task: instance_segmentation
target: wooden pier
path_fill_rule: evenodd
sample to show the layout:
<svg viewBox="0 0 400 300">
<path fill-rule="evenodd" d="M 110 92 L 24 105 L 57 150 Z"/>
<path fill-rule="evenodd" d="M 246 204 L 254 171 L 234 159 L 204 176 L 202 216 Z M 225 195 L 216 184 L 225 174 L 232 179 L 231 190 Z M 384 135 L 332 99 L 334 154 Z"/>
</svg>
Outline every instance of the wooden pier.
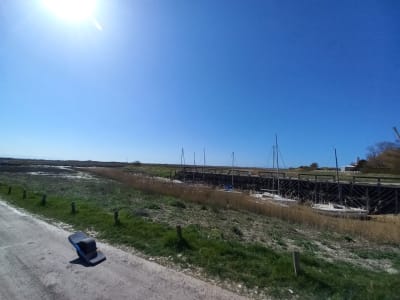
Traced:
<svg viewBox="0 0 400 300">
<path fill-rule="evenodd" d="M 264 190 L 278 190 L 278 175 L 280 196 L 298 200 L 302 203 L 309 201 L 315 203 L 327 203 L 329 202 L 342 204 L 354 207 L 361 207 L 366 209 L 372 214 L 398 214 L 400 210 L 400 185 L 383 184 L 380 177 L 353 176 L 352 180 L 337 182 L 334 175 L 320 175 L 300 174 L 296 177 L 289 177 L 283 172 L 278 173 L 265 171 L 255 175 L 239 170 L 222 173 L 217 169 L 183 168 L 176 173 L 175 177 L 180 180 L 194 182 L 201 182 L 215 186 L 230 185 L 233 181 L 235 189 L 259 191 Z M 361 179 L 368 179 L 369 182 L 357 182 Z"/>
</svg>

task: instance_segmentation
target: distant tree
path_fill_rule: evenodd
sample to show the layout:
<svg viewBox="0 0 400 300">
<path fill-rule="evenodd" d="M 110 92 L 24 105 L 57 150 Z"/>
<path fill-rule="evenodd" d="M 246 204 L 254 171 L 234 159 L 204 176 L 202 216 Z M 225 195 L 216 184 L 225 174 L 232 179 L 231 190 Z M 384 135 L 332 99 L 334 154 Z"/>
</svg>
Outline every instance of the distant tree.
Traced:
<svg viewBox="0 0 400 300">
<path fill-rule="evenodd" d="M 141 162 L 139 161 L 135 161 L 134 160 L 133 165 L 137 166 L 141 166 Z"/>
<path fill-rule="evenodd" d="M 357 163 L 355 165 L 355 170 L 358 171 L 364 172 L 366 169 L 368 161 L 364 159 L 359 159 Z"/>
<path fill-rule="evenodd" d="M 299 170 L 300 169 L 303 171 L 312 171 L 318 169 L 319 166 L 318 163 L 314 162 L 315 163 L 312 163 L 308 166 L 303 165 L 299 166 Z"/>
<path fill-rule="evenodd" d="M 367 159 L 369 160 L 372 159 L 376 159 L 378 156 L 387 151 L 399 149 L 399 145 L 398 143 L 388 142 L 380 142 L 372 146 L 368 147 Z"/>
<path fill-rule="evenodd" d="M 380 142 L 368 148 L 367 158 L 367 162 L 364 167 L 365 170 L 371 172 L 381 172 L 400 173 L 400 143 L 386 142 Z"/>
</svg>

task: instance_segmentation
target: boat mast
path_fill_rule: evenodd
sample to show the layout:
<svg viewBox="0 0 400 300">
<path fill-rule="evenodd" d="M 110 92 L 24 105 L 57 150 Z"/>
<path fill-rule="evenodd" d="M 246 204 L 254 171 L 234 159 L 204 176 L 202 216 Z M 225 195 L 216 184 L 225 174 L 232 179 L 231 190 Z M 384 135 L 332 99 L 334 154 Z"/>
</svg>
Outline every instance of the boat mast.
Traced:
<svg viewBox="0 0 400 300">
<path fill-rule="evenodd" d="M 181 165 L 184 169 L 185 165 L 185 160 L 184 149 L 182 146 L 181 155 Z"/>
<path fill-rule="evenodd" d="M 234 183 L 234 177 L 233 172 L 234 174 L 234 152 L 232 152 L 232 189 L 233 191 Z"/>
<path fill-rule="evenodd" d="M 206 163 L 206 159 L 205 146 L 203 149 L 203 182 L 204 180 L 204 175 Z"/>
<path fill-rule="evenodd" d="M 339 202 L 343 202 L 341 200 L 341 192 L 339 176 L 339 170 L 338 165 L 337 152 L 335 147 L 334 150 L 335 154 L 336 170 L 336 178 L 338 190 L 338 198 Z"/>
<path fill-rule="evenodd" d="M 336 169 L 336 179 L 338 185 L 339 183 L 339 174 L 337 154 L 336 148 L 334 148 L 335 157 Z"/>
<path fill-rule="evenodd" d="M 194 168 L 193 177 L 193 181 L 194 183 L 195 171 L 197 174 L 196 165 L 196 160 L 195 151 L 194 153 Z"/>
<path fill-rule="evenodd" d="M 277 177 L 277 193 L 279 196 L 280 190 L 279 173 L 279 157 L 278 153 L 279 153 L 278 147 L 278 143 L 277 134 L 275 134 L 275 143 L 276 155 Z"/>
<path fill-rule="evenodd" d="M 275 145 L 272 146 L 273 154 L 273 164 L 272 169 L 275 170 Z M 275 175 L 274 177 L 272 173 L 272 186 L 271 190 L 272 194 L 275 188 Z"/>
<path fill-rule="evenodd" d="M 182 146 L 181 155 L 181 167 L 182 169 L 184 174 L 184 178 L 183 178 L 185 182 L 185 158 L 184 153 L 184 149 Z"/>
</svg>

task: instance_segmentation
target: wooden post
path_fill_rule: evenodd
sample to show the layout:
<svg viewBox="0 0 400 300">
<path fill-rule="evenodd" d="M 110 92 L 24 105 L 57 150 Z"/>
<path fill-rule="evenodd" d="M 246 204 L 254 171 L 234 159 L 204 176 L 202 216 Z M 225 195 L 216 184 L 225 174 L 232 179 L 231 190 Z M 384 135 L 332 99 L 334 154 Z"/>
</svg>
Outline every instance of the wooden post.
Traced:
<svg viewBox="0 0 400 300">
<path fill-rule="evenodd" d="M 71 205 L 71 213 L 74 214 L 76 213 L 76 207 L 75 202 L 72 202 Z"/>
<path fill-rule="evenodd" d="M 42 198 L 41 205 L 44 206 L 46 205 L 46 201 L 47 195 L 45 194 L 43 194 Z"/>
<path fill-rule="evenodd" d="M 23 193 L 23 199 L 26 199 L 26 190 L 24 190 Z"/>
<path fill-rule="evenodd" d="M 10 195 L 12 191 L 12 187 L 10 186 L 9 185 L 8 194 Z"/>
<path fill-rule="evenodd" d="M 177 235 L 180 242 L 183 238 L 182 235 L 182 230 L 180 225 L 177 225 L 176 227 Z"/>
<path fill-rule="evenodd" d="M 120 211 L 116 210 L 114 212 L 114 221 L 115 225 L 119 225 L 120 223 L 119 216 L 119 212 Z"/>
<path fill-rule="evenodd" d="M 317 176 L 315 176 L 314 189 L 314 203 L 318 202 L 317 201 Z"/>
<path fill-rule="evenodd" d="M 293 261 L 294 273 L 296 277 L 299 275 L 300 271 L 300 266 L 299 259 L 300 255 L 299 252 L 295 251 L 293 251 L 292 255 Z"/>
<path fill-rule="evenodd" d="M 297 197 L 299 201 L 300 199 L 300 175 L 298 175 L 297 186 Z"/>
</svg>

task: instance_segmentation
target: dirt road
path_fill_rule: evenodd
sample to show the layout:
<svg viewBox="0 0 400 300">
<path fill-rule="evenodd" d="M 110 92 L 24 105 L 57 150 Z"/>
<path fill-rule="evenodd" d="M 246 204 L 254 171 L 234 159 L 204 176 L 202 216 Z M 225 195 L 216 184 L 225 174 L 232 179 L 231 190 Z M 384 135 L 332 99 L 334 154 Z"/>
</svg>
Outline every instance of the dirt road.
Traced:
<svg viewBox="0 0 400 300">
<path fill-rule="evenodd" d="M 246 299 L 230 292 L 146 260 L 133 255 L 106 244 L 98 243 L 98 247 L 107 257 L 106 261 L 94 267 L 86 267 L 78 262 L 75 251 L 67 240 L 69 232 L 44 222 L 11 207 L 0 200 L 0 299 L 6 300 L 31 299 L 114 299 L 172 299 L 176 300 L 201 299 Z"/>
</svg>

